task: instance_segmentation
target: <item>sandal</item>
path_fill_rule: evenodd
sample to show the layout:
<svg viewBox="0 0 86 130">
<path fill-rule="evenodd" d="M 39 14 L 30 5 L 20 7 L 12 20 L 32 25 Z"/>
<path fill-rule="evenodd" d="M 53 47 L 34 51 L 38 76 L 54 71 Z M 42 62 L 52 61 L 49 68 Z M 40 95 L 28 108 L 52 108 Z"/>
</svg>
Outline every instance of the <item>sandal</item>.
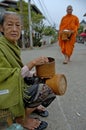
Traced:
<svg viewBox="0 0 86 130">
<path fill-rule="evenodd" d="M 43 117 L 48 117 L 49 116 L 49 112 L 46 110 L 39 110 L 37 109 L 33 112 Z"/>
<path fill-rule="evenodd" d="M 63 64 L 68 64 L 68 62 L 66 61 L 64 61 Z"/>
<path fill-rule="evenodd" d="M 35 128 L 35 130 L 44 130 L 46 127 L 47 129 L 48 123 L 44 121 L 41 121 L 41 122 L 38 128 Z"/>
<path fill-rule="evenodd" d="M 36 128 L 33 130 L 43 130 L 47 128 L 48 124 L 47 122 L 43 121 L 41 121 L 40 125 Z M 26 127 L 23 128 L 27 129 Z M 28 129 L 28 130 L 29 130 L 30 129 Z"/>
</svg>

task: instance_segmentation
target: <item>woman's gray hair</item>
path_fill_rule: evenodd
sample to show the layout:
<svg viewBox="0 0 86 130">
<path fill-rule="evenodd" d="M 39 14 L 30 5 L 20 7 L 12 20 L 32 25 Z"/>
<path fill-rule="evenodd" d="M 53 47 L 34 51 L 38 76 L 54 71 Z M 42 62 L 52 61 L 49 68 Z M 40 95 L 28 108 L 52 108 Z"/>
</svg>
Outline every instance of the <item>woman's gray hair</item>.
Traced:
<svg viewBox="0 0 86 130">
<path fill-rule="evenodd" d="M 15 12 L 9 11 L 5 11 L 1 13 L 0 16 L 0 25 L 3 25 L 5 18 L 6 15 L 11 15 L 9 14 L 16 15 L 20 18 L 21 21 L 21 19 L 20 15 L 19 15 Z"/>
</svg>

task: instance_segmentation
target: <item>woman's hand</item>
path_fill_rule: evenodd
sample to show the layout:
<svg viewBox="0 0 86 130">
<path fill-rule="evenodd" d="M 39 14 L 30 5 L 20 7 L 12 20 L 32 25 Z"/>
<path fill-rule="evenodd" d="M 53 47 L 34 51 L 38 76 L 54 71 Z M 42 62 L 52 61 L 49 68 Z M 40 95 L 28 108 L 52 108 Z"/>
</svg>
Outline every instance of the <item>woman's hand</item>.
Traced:
<svg viewBox="0 0 86 130">
<path fill-rule="evenodd" d="M 30 71 L 34 66 L 35 66 L 44 64 L 49 62 L 48 58 L 44 56 L 42 56 L 40 57 L 35 59 L 28 63 L 27 65 Z"/>
<path fill-rule="evenodd" d="M 35 66 L 40 65 L 47 63 L 48 63 L 48 58 L 43 56 L 40 57 L 33 60 L 35 61 L 33 61 L 35 65 Z"/>
</svg>

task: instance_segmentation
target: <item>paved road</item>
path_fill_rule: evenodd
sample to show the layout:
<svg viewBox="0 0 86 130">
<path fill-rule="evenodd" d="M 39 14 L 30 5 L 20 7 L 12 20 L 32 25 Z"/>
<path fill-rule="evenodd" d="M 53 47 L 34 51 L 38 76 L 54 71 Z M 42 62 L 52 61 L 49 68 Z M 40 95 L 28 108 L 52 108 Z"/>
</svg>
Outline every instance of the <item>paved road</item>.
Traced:
<svg viewBox="0 0 86 130">
<path fill-rule="evenodd" d="M 67 90 L 64 96 L 57 96 L 56 100 L 46 109 L 48 109 L 50 114 L 49 117 L 45 118 L 40 118 L 47 121 L 49 125 L 47 129 L 45 130 L 86 130 L 86 45 L 76 43 L 75 46 L 74 52 L 72 56 L 71 61 L 69 64 L 65 65 L 62 64 L 64 58 L 60 51 L 59 45 L 58 47 L 57 44 L 52 45 L 52 46 L 39 48 L 35 48 L 32 50 L 22 51 L 22 58 L 24 63 L 27 63 L 28 61 L 41 55 L 49 56 L 55 58 L 56 68 L 56 73 L 61 74 L 65 74 L 65 75 L 67 79 Z"/>
</svg>

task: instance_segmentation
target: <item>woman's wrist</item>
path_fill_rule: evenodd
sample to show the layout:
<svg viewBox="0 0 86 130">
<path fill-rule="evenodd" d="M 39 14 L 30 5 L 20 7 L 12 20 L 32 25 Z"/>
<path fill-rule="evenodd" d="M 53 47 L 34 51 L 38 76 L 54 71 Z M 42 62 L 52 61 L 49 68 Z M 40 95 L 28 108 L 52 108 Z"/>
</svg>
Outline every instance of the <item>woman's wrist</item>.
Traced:
<svg viewBox="0 0 86 130">
<path fill-rule="evenodd" d="M 30 71 L 36 64 L 35 60 L 32 61 L 27 64 L 27 65 Z"/>
</svg>

